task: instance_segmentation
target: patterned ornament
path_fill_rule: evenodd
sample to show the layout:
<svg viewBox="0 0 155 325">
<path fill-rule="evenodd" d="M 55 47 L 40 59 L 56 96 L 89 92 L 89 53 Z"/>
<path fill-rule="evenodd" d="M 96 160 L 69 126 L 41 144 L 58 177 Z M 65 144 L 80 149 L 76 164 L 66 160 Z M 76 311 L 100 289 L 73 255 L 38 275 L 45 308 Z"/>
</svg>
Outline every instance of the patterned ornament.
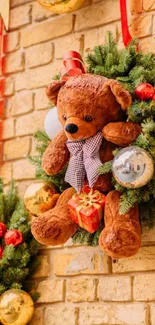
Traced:
<svg viewBox="0 0 155 325">
<path fill-rule="evenodd" d="M 5 235 L 7 228 L 5 224 L 1 222 L 0 223 L 0 238 L 1 238 Z"/>
<path fill-rule="evenodd" d="M 135 146 L 131 146 L 120 150 L 120 152 L 115 157 L 113 161 L 112 168 L 113 175 L 115 179 L 118 183 L 124 187 L 129 188 L 137 188 L 141 187 L 145 185 L 150 181 L 153 176 L 154 172 L 154 164 L 152 158 L 145 150 Z"/>
<path fill-rule="evenodd" d="M 38 1 L 42 6 L 48 10 L 53 12 L 57 14 L 61 14 L 66 13 L 73 11 L 74 11 L 80 8 L 84 2 L 84 0 L 38 0 Z"/>
<path fill-rule="evenodd" d="M 60 195 L 56 192 L 56 190 L 52 184 L 49 184 L 45 182 L 37 182 L 32 184 L 26 189 L 26 191 L 24 197 L 24 202 L 27 209 L 30 213 L 30 220 L 33 216 L 37 217 L 42 213 L 54 207 Z"/>
<path fill-rule="evenodd" d="M 135 91 L 135 94 L 138 99 L 143 100 L 148 100 L 153 99 L 154 94 L 155 96 L 155 91 L 154 87 L 150 84 L 146 83 L 142 83 L 138 85 Z"/>
<path fill-rule="evenodd" d="M 4 238 L 5 244 L 7 245 L 11 245 L 11 244 L 15 247 L 16 247 L 22 243 L 23 241 L 23 236 L 21 232 L 15 229 L 11 230 L 8 230 L 5 235 Z"/>
<path fill-rule="evenodd" d="M 15 289 L 11 289 L 6 291 L 1 295 L 0 300 L 0 323 L 4 325 L 24 325 L 28 324 L 31 319 L 33 315 L 34 309 L 34 305 L 32 300 L 30 296 L 25 292 L 21 290 Z"/>
</svg>

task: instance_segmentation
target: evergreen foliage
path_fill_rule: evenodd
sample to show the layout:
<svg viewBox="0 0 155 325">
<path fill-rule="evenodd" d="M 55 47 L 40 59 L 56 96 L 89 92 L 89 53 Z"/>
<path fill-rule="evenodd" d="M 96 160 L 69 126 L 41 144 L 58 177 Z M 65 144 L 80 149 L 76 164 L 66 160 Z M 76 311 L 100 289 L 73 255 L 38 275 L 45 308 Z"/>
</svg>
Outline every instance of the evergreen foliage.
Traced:
<svg viewBox="0 0 155 325">
<path fill-rule="evenodd" d="M 32 236 L 30 228 L 30 222 L 28 219 L 28 214 L 25 209 L 23 201 L 19 198 L 14 182 L 12 182 L 9 190 L 7 194 L 4 194 L 2 180 L 0 180 L 0 221 L 6 224 L 8 229 L 16 229 L 20 231 L 23 235 L 24 239 L 23 243 L 16 247 L 12 245 L 5 245 L 4 240 L 0 238 L 0 244 L 4 249 L 2 258 L 0 260 L 0 294 L 7 290 L 11 288 L 25 289 L 24 284 L 25 280 L 38 265 L 38 261 L 33 257 L 38 253 L 39 245 Z"/>
<path fill-rule="evenodd" d="M 29 156 L 29 160 L 36 168 L 36 179 L 54 184 L 57 189 L 60 193 L 67 189 L 68 185 L 68 184 L 65 183 L 64 178 L 64 177 L 66 169 L 65 167 L 60 173 L 55 176 L 50 176 L 45 173 L 42 168 L 42 157 L 44 152 L 48 145 L 50 141 L 50 139 L 46 133 L 46 132 L 38 130 L 34 135 L 34 137 L 37 141 L 38 143 L 36 147 L 36 151 L 38 152 L 38 155 L 34 156 Z"/>
<path fill-rule="evenodd" d="M 155 100 L 143 101 L 136 99 L 134 93 L 135 89 L 140 83 L 145 82 L 155 86 L 155 54 L 151 53 L 143 54 L 141 51 L 137 50 L 137 41 L 133 40 L 128 47 L 120 51 L 117 46 L 111 33 L 108 33 L 106 44 L 94 47 L 94 52 L 88 54 L 86 61 L 87 63 L 87 72 L 118 80 L 122 85 L 125 88 L 131 93 L 133 101 L 127 113 L 126 120 L 138 123 L 142 128 L 142 132 L 132 145 L 134 145 L 147 150 L 155 162 Z M 140 215 L 141 221 L 146 223 L 146 225 L 151 226 L 155 223 L 155 174 L 153 179 L 146 185 L 141 188 L 133 189 L 128 189 L 120 185 L 112 178 L 114 188 L 122 193 L 120 207 L 120 213 L 124 214 L 134 205 L 139 203 Z M 56 185 L 60 192 L 66 188 L 66 184 L 64 182 L 64 176 L 65 170 L 60 174 L 54 177 L 50 177 L 45 174 L 41 167 L 41 159 L 45 148 L 49 140 L 46 135 L 41 140 L 42 134 L 41 130 L 35 136 L 41 143 L 41 147 L 36 147 L 39 153 L 39 157 L 30 157 L 30 160 L 37 166 L 36 175 L 36 179 L 48 180 Z M 72 238 L 74 243 L 80 243 L 90 245 L 97 245 L 100 229 L 95 234 L 91 234 L 81 228 L 79 228 Z M 112 164 L 112 160 L 102 165 L 99 170 L 99 174 L 105 174 L 111 172 Z M 121 148 L 117 148 L 114 152 L 114 156 L 118 153 Z M 61 77 L 56 75 L 55 79 L 59 79 Z"/>
</svg>

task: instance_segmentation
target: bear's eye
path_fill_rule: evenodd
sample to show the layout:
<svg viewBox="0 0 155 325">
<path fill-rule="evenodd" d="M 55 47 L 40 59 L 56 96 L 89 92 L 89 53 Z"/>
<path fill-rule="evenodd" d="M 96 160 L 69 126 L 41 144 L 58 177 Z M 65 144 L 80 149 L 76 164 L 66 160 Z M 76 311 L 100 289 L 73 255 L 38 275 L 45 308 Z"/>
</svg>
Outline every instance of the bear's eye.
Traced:
<svg viewBox="0 0 155 325">
<path fill-rule="evenodd" d="M 63 115 L 62 117 L 65 122 L 67 119 L 66 115 Z"/>
<path fill-rule="evenodd" d="M 84 118 L 85 121 L 87 122 L 91 122 L 93 119 L 93 117 L 89 115 L 86 115 Z"/>
</svg>

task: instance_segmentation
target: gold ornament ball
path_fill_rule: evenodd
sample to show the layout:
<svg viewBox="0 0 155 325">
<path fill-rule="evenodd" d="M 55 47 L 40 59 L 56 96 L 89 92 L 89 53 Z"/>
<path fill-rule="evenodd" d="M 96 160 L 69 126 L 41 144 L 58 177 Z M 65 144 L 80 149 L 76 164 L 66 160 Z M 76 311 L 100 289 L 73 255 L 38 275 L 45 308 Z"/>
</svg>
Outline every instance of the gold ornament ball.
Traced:
<svg viewBox="0 0 155 325">
<path fill-rule="evenodd" d="M 38 1 L 42 6 L 48 10 L 53 12 L 57 14 L 61 14 L 66 13 L 77 10 L 78 9 L 83 5 L 84 1 L 85 0 L 38 0 Z"/>
<path fill-rule="evenodd" d="M 148 153 L 147 151 L 141 148 L 134 146 L 130 146 L 119 151 L 119 152 L 115 157 L 112 164 L 112 172 L 115 179 L 118 183 L 124 187 L 129 188 L 137 188 L 141 187 L 145 185 L 152 179 L 154 172 L 154 163 L 152 158 Z"/>
<path fill-rule="evenodd" d="M 54 207 L 59 197 L 59 195 L 60 194 L 56 193 L 56 190 L 53 185 L 49 184 L 45 182 L 37 182 L 32 184 L 26 189 L 26 191 L 24 197 L 24 202 L 27 209 L 33 217 L 34 216 L 38 216 L 42 213 Z"/>
<path fill-rule="evenodd" d="M 33 315 L 34 309 L 34 305 L 32 300 L 30 296 L 25 292 L 21 290 L 17 289 L 10 289 L 3 293 L 0 297 L 0 322 L 4 325 L 26 325 L 31 319 Z"/>
</svg>

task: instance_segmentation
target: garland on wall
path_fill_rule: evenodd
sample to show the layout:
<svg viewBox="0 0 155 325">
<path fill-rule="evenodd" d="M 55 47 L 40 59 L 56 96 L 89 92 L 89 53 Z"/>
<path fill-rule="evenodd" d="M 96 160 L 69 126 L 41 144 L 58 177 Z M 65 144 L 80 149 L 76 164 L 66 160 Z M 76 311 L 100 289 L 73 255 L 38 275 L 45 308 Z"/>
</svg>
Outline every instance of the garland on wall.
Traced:
<svg viewBox="0 0 155 325">
<path fill-rule="evenodd" d="M 87 71 L 92 74 L 100 75 L 109 78 L 116 79 L 129 91 L 132 96 L 133 101 L 132 104 L 128 110 L 127 119 L 129 121 L 135 122 L 141 125 L 142 131 L 133 145 L 146 150 L 154 162 L 155 156 L 155 142 L 154 138 L 155 130 L 155 124 L 154 120 L 155 114 L 155 99 L 154 82 L 155 68 L 155 56 L 152 52 L 145 55 L 141 52 L 137 50 L 137 42 L 134 40 L 130 43 L 128 47 L 120 51 L 117 46 L 110 32 L 106 44 L 106 45 L 95 47 L 94 52 L 89 54 L 88 55 L 86 60 L 87 64 Z M 120 213 L 124 214 L 138 202 L 140 206 L 140 220 L 148 226 L 152 227 L 155 220 L 155 178 L 154 176 L 146 185 L 136 189 L 123 187 L 113 176 L 113 187 L 121 193 Z M 35 136 L 39 143 L 37 149 L 39 155 L 35 157 L 29 157 L 31 162 L 36 166 L 36 179 L 51 183 L 54 183 L 59 193 L 64 191 L 68 185 L 64 181 L 65 170 L 59 174 L 53 177 L 48 175 L 43 171 L 41 163 L 43 153 L 47 147 L 50 140 L 45 132 L 38 131 Z M 81 228 L 79 228 L 72 238 L 74 243 L 84 243 L 90 245 L 97 245 L 100 232 L 103 228 L 103 224 L 93 235 Z M 111 161 L 104 164 L 100 169 L 100 174 L 105 174 L 110 172 L 112 168 L 112 161 Z M 119 153 L 120 148 L 114 151 L 114 156 Z"/>
<path fill-rule="evenodd" d="M 23 200 L 19 198 L 14 182 L 12 182 L 9 190 L 6 195 L 4 192 L 2 179 L 0 182 L 0 295 L 4 292 L 9 289 L 19 289 L 24 288 L 25 290 L 24 283 L 25 279 L 33 272 L 38 265 L 39 261 L 34 258 L 37 253 L 38 253 L 39 245 L 33 237 L 30 229 L 31 223 L 27 212 L 25 209 Z"/>
</svg>

